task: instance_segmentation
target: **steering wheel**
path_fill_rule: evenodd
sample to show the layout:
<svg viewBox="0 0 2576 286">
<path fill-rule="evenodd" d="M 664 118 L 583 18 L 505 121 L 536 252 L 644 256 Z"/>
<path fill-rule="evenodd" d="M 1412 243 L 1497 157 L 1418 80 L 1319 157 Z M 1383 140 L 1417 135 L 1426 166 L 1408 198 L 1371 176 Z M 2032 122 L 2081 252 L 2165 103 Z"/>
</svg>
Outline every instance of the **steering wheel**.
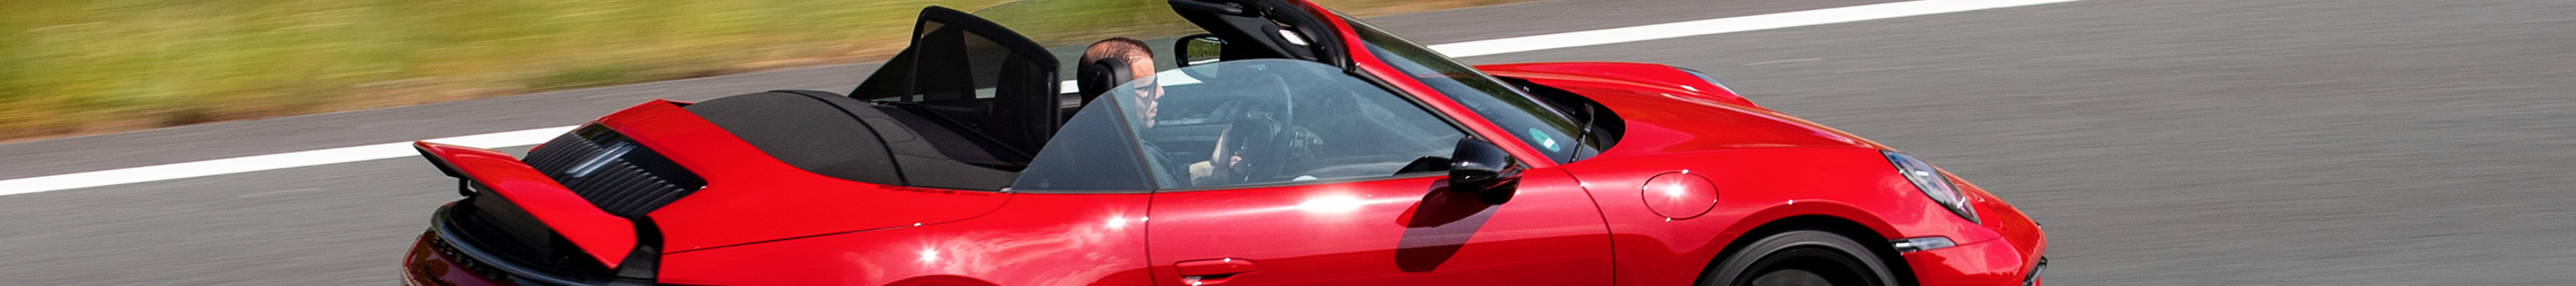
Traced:
<svg viewBox="0 0 2576 286">
<path fill-rule="evenodd" d="M 1211 167 L 1211 177 L 1217 182 L 1228 182 L 1235 181 L 1233 174 L 1238 173 L 1227 159 L 1234 157 L 1236 148 L 1229 145 L 1241 144 L 1242 139 L 1235 139 L 1235 129 L 1232 125 L 1222 130 L 1216 140 L 1208 162 Z"/>
<path fill-rule="evenodd" d="M 1304 133 L 1291 130 L 1303 130 L 1290 125 L 1294 117 L 1296 98 L 1283 77 L 1258 70 L 1247 69 L 1244 65 L 1233 65 L 1228 73 L 1238 76 L 1201 79 L 1229 86 L 1254 87 L 1241 90 L 1256 92 L 1268 92 L 1241 96 L 1236 100 L 1224 104 L 1211 118 L 1217 118 L 1229 125 L 1220 131 L 1208 161 L 1214 183 L 1227 184 L 1248 182 L 1254 179 L 1277 175 L 1255 173 L 1278 173 L 1279 160 L 1293 156 L 1302 145 L 1284 142 L 1283 137 L 1303 138 L 1312 136 L 1290 136 Z"/>
<path fill-rule="evenodd" d="M 1218 183 L 1238 183 L 1247 181 L 1252 177 L 1248 169 L 1236 160 L 1247 149 L 1273 144 L 1279 129 L 1278 124 L 1265 118 L 1244 116 L 1229 119 L 1228 127 L 1220 131 L 1208 161 L 1211 166 L 1211 175 Z"/>
</svg>

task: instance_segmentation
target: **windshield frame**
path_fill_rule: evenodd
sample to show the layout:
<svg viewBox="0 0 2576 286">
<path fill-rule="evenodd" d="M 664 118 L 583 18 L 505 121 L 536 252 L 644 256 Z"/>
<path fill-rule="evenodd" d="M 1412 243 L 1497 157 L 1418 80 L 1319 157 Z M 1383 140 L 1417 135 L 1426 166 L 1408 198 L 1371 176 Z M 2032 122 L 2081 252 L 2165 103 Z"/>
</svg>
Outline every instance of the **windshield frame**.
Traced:
<svg viewBox="0 0 2576 286">
<path fill-rule="evenodd" d="M 1344 14 L 1326 9 L 1324 13 L 1331 16 L 1344 38 L 1354 73 L 1367 73 L 1361 76 L 1377 81 L 1432 107 L 1434 111 L 1451 118 L 1479 138 L 1499 145 L 1530 168 L 1548 167 L 1580 160 L 1587 149 L 1592 153 L 1598 153 L 1601 148 L 1581 139 L 1584 125 L 1563 111 L 1508 83 L 1431 49 Z M 1530 119 L 1542 121 L 1565 137 L 1552 139 L 1568 141 L 1573 148 L 1557 151 L 1544 150 L 1509 131 L 1513 126 L 1507 126 L 1459 101 L 1456 97 L 1406 73 L 1404 68 L 1391 64 L 1393 60 L 1429 61 L 1457 67 L 1466 78 L 1451 77 L 1456 80 L 1484 82 L 1504 87 L 1508 94 L 1479 93 L 1507 101 L 1517 99 L 1546 111 L 1534 114 L 1524 112 Z M 1427 58 L 1380 54 L 1372 45 L 1414 49 L 1426 54 Z M 1371 32 L 1389 38 L 1384 41 L 1371 41 L 1361 34 Z M 1515 140 L 1492 140 L 1499 136 Z M 1469 124 L 1471 120 L 1482 124 Z"/>
</svg>

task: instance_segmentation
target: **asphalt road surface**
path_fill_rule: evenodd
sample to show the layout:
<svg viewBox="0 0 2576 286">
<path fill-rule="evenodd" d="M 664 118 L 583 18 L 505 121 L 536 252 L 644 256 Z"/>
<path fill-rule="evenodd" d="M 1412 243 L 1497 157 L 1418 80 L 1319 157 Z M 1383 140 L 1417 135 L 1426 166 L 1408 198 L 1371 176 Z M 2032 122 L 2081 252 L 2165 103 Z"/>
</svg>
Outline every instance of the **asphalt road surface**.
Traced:
<svg viewBox="0 0 2576 286">
<path fill-rule="evenodd" d="M 2052 241 L 2048 281 L 2060 285 L 2576 285 L 2576 162 L 2576 2 L 2553 0 L 2435 1 L 2393 0 L 2096 0 L 1474 57 L 1468 62 L 1625 61 L 1666 63 L 1709 72 L 1757 103 L 1887 143 L 1927 159 L 2013 201 L 2046 226 Z M 400 158 L 0 197 L 0 285 L 380 285 L 394 282 L 403 249 L 436 205 L 454 199 L 451 182 L 415 158 Z M 649 98 L 696 100 L 771 89 L 847 90 L 875 65 L 858 64 L 286 118 L 224 123 L 0 145 L 0 178 L 15 178 L 575 124 Z M 1866 4 L 1875 1 L 1591 1 L 1557 0 L 1380 17 L 1372 21 L 1423 43 L 1442 43 Z"/>
</svg>

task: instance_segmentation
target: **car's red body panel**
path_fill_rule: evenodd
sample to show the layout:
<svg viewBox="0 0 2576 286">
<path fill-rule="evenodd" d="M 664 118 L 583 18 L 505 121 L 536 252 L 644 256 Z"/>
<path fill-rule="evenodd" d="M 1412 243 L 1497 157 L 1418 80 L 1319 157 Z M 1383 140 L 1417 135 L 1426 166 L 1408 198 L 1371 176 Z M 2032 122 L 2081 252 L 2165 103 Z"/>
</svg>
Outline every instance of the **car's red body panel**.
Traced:
<svg viewBox="0 0 2576 286">
<path fill-rule="evenodd" d="M 1615 146 L 1585 159 L 1560 164 L 1526 142 L 1491 140 L 1526 168 L 1510 201 L 1497 204 L 1447 190 L 1445 177 L 1419 175 L 1228 188 L 1077 194 L 931 189 L 859 182 L 821 175 L 789 165 L 674 102 L 653 100 L 596 121 L 705 178 L 703 189 L 648 214 L 661 246 L 653 279 L 659 283 L 705 285 L 1267 285 L 1426 284 L 1541 285 L 1691 285 L 1738 244 L 1782 228 L 1829 229 L 1876 247 L 1912 285 L 2019 285 L 2045 252 L 2046 239 L 2036 224 L 2005 202 L 1965 181 L 1957 181 L 1984 222 L 1970 221 L 1934 202 L 1890 164 L 1881 144 L 1758 106 L 1716 83 L 1668 65 L 1582 62 L 1478 65 L 1489 74 L 1570 92 L 1608 108 L 1624 125 Z M 499 152 L 423 143 L 423 149 L 522 206 L 613 269 L 639 235 L 628 220 L 603 212 L 529 166 Z M 1480 138 L 1513 138 L 1513 133 L 1366 52 L 1353 52 L 1350 66 Z M 415 244 L 405 275 L 412 284 L 506 285 L 511 283 L 463 271 L 451 254 L 433 252 L 432 235 Z M 1958 246 L 1902 253 L 1886 246 L 1890 239 L 1946 237 Z M 1293 1 L 1344 32 L 1351 24 L 1312 3 Z M 1365 51 L 1359 35 L 1337 35 L 1347 50 Z"/>
<path fill-rule="evenodd" d="M 1832 147 L 1883 148 L 1875 143 L 1826 127 L 1752 105 L 1724 88 L 1710 87 L 1708 92 L 1690 91 L 1660 80 L 1610 78 L 1604 75 L 1633 74 L 1690 76 L 1667 66 L 1645 64 L 1585 63 L 1532 63 L 1478 66 L 1495 76 L 1524 79 L 1538 84 L 1573 92 L 1600 102 L 1632 124 L 1617 147 L 1603 154 L 1609 156 L 1617 153 L 1640 154 L 1658 154 L 1668 152 L 1751 147 Z"/>
<path fill-rule="evenodd" d="M 2022 281 L 2036 265 L 2048 246 L 2039 226 L 2016 208 L 1977 187 L 1962 180 L 1953 181 L 1970 193 L 1981 216 L 1985 228 L 1976 230 L 1990 230 L 1996 236 L 1983 239 L 1958 239 L 1959 246 L 1904 254 L 1905 260 L 1923 281 L 1922 285 L 2010 285 Z"/>
<path fill-rule="evenodd" d="M 1741 97 L 1732 90 L 1673 67 L 1655 64 L 1614 62 L 1551 62 L 1480 65 L 1475 68 L 1493 75 L 1519 78 L 1541 82 L 1545 85 L 1556 86 L 1571 86 L 1608 87 L 1622 93 L 1646 93 L 1704 98 L 1755 108 L 1755 103 Z"/>
<path fill-rule="evenodd" d="M 1146 274 L 1146 194 L 1015 194 L 1000 210 L 972 219 L 945 224 L 848 233 L 669 254 L 663 257 L 662 283 L 713 285 L 903 285 L 894 282 L 921 277 L 948 277 L 914 282 L 974 282 L 962 284 L 927 284 L 923 285 L 1149 285 Z"/>
<path fill-rule="evenodd" d="M 1247 189 L 1168 192 L 1154 194 L 1150 239 L 1157 282 L 1179 283 L 1191 276 L 1227 273 L 1186 273 L 1174 266 L 1194 261 L 1221 260 L 1250 260 L 1259 270 L 1239 273 L 1221 282 L 1230 285 L 1413 285 L 1436 284 L 1500 285 L 1606 285 L 1611 275 L 1610 243 L 1592 200 L 1572 177 L 1551 167 L 1527 171 L 1515 196 L 1505 204 L 1489 204 L 1468 193 L 1450 192 L 1439 176 Z"/>
<path fill-rule="evenodd" d="M 1618 145 L 1599 156 L 1563 166 L 1589 185 L 1617 241 L 1621 285 L 1689 285 L 1723 247 L 1761 225 L 1793 217 L 1829 217 L 1856 223 L 1888 239 L 1945 235 L 1963 246 L 1903 254 L 1916 272 L 1919 285 L 2013 285 L 2044 251 L 2044 236 L 2017 210 L 1972 185 L 1957 181 L 1977 199 L 1980 213 L 1989 214 L 1982 225 L 1962 219 L 1925 199 L 1907 180 L 1894 173 L 1877 150 L 1885 147 L 1846 133 L 1748 104 L 1728 91 L 1701 93 L 1673 87 L 1667 82 L 1613 78 L 1602 75 L 1651 74 L 1652 64 L 1537 63 L 1479 66 L 1487 72 L 1574 92 L 1603 103 L 1627 121 L 1627 132 Z M 1705 176 L 1718 188 L 1717 206 L 1703 216 L 1671 221 L 1647 207 L 1639 189 L 1654 175 L 1685 170 Z M 1959 273 L 1955 269 L 1979 269 L 1987 272 Z M 1986 243 L 2006 236 L 2009 242 Z"/>
</svg>

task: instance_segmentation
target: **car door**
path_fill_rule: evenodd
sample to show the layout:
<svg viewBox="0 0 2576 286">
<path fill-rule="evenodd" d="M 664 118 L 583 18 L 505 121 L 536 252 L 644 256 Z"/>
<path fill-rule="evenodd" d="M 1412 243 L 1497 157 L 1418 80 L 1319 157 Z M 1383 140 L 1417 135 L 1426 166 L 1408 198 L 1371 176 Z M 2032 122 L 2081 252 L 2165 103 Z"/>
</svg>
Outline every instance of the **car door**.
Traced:
<svg viewBox="0 0 2576 286">
<path fill-rule="evenodd" d="M 1446 171 L 1439 170 L 1465 135 L 1433 114 L 1385 90 L 1319 63 L 1288 60 L 1247 60 L 1198 65 L 1158 74 L 1164 80 L 1139 80 L 1164 99 L 1189 98 L 1220 107 L 1213 111 L 1191 110 L 1189 106 L 1161 106 L 1157 118 L 1131 117 L 1131 128 L 1150 152 L 1190 155 L 1146 162 L 1169 177 L 1191 180 L 1160 180 L 1146 216 L 1148 253 L 1157 285 L 1405 285 L 1410 284 L 1607 285 L 1610 275 L 1609 238 L 1595 205 L 1576 180 L 1555 168 L 1525 170 L 1507 202 L 1491 202 L 1477 192 L 1449 192 Z M 1153 129 L 1224 129 L 1214 151 L 1160 150 L 1210 148 L 1155 139 Z M 1217 162 L 1241 163 L 1215 179 L 1199 178 Z M 1128 94 L 1140 89 L 1133 83 L 1111 92 L 1121 104 L 1137 104 Z"/>
<path fill-rule="evenodd" d="M 1526 172 L 1514 199 L 1501 204 L 1487 204 L 1476 196 L 1446 191 L 1444 176 L 1421 176 L 1362 181 L 1244 189 L 1165 192 L 1153 194 L 1148 226 L 1148 251 L 1158 285 L 1607 285 L 1610 279 L 1608 238 L 1591 200 L 1569 176 L 1552 168 Z"/>
</svg>

